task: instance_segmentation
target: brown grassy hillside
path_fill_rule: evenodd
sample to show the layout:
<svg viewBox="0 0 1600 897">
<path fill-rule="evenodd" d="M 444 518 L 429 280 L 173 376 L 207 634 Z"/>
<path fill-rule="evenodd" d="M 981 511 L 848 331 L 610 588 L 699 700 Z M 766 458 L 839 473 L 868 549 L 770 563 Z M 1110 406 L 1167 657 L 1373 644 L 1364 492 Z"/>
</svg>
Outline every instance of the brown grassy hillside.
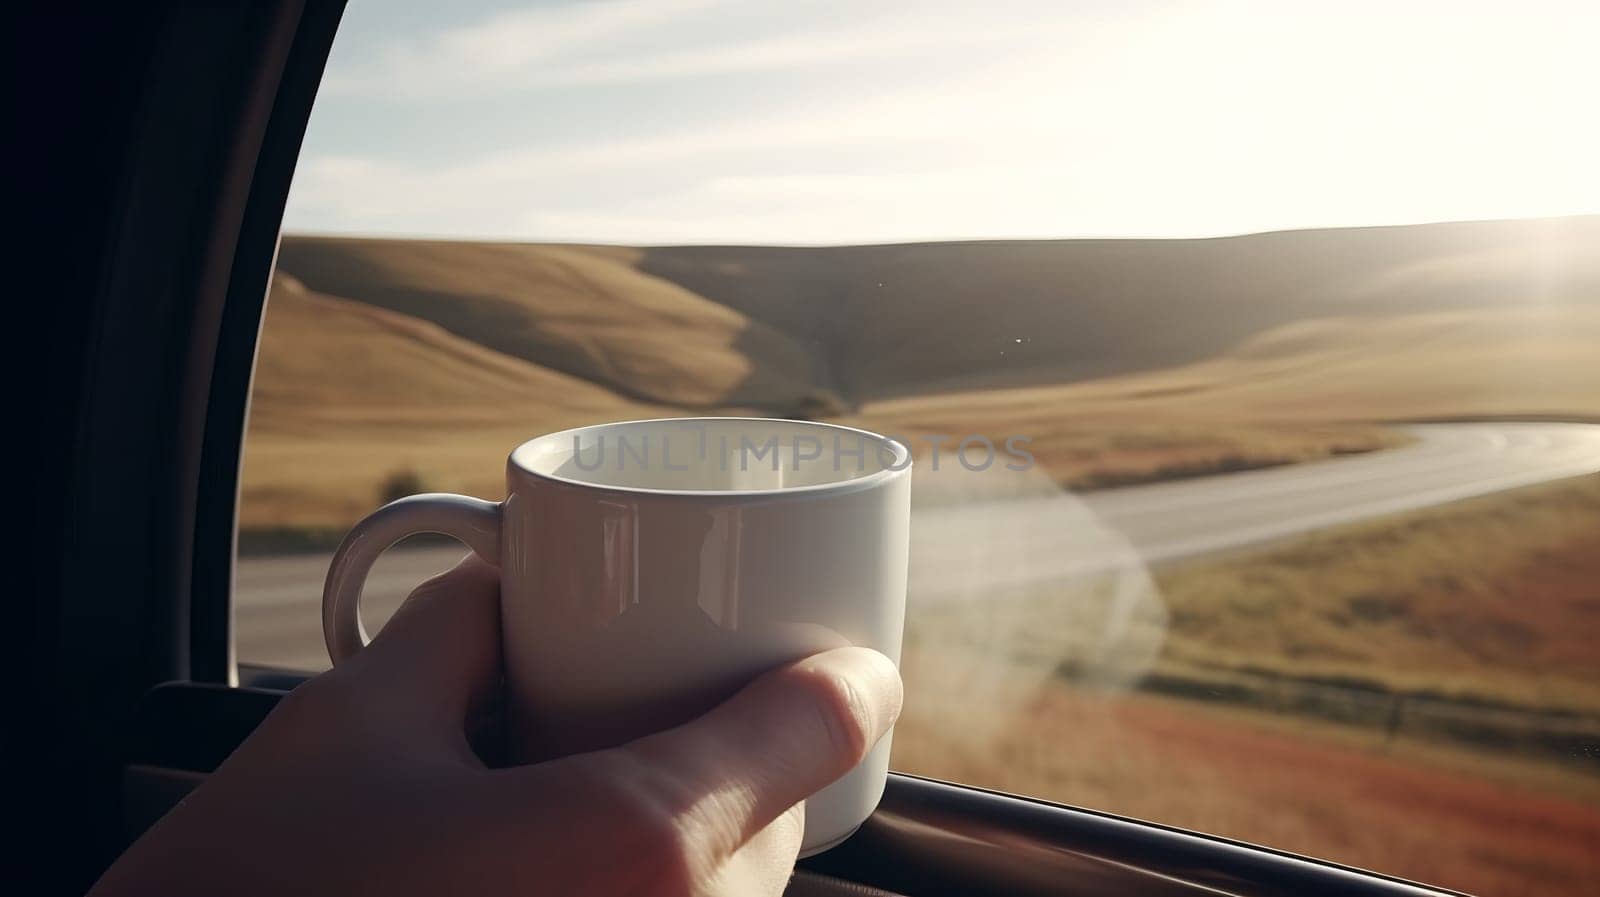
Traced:
<svg viewBox="0 0 1600 897">
<path fill-rule="evenodd" d="M 257 365 L 243 475 L 242 523 L 246 526 L 344 526 L 373 507 L 378 483 L 394 471 L 414 470 L 429 487 L 498 495 L 506 451 L 533 432 L 605 419 L 659 415 L 664 409 L 627 400 L 595 384 L 497 353 L 422 321 L 361 303 L 313 292 L 281 271 L 274 279 Z"/>
<path fill-rule="evenodd" d="M 798 408 L 813 391 L 812 362 L 807 352 L 781 333 L 734 310 L 634 268 L 635 251 L 619 248 L 298 237 L 284 238 L 277 267 L 314 289 L 429 321 L 458 336 L 504 354 L 588 380 L 637 399 L 689 407 L 752 404 L 775 409 Z"/>
<path fill-rule="evenodd" d="M 598 385 L 489 350 L 424 321 L 359 302 L 311 291 L 292 276 L 280 273 L 274 279 L 269 300 L 271 313 L 256 370 L 252 415 L 275 430 L 308 424 L 389 424 L 422 417 L 448 426 L 502 421 L 507 409 L 543 418 L 627 410 L 635 404 Z"/>
<path fill-rule="evenodd" d="M 742 404 L 781 414 L 831 409 L 830 389 L 856 404 L 887 398 L 985 388 L 1061 384 L 1181 366 L 1213 358 L 1275 329 L 1326 319 L 1322 333 L 1278 333 L 1279 353 L 1291 338 L 1320 343 L 1359 334 L 1364 322 L 1431 313 L 1505 310 L 1509 321 L 1528 307 L 1600 306 L 1600 216 L 1285 232 L 1205 240 L 1098 240 L 1006 241 L 842 247 L 616 247 L 285 237 L 278 267 L 313 289 L 419 317 L 495 350 L 602 384 L 629 396 L 688 407 Z"/>
<path fill-rule="evenodd" d="M 1159 572 L 1158 583 L 1172 616 L 1163 663 L 1214 674 L 1243 669 L 1278 676 L 1360 683 L 1388 692 L 1442 695 L 1531 709 L 1600 713 L 1600 655 L 1593 650 L 1593 635 L 1600 630 L 1600 561 L 1600 475 L 1588 475 L 1328 530 L 1256 553 L 1194 560 Z"/>
<path fill-rule="evenodd" d="M 1026 714 L 977 747 L 962 744 L 958 732 L 967 722 L 960 714 L 922 714 L 910 704 L 896 727 L 892 765 L 900 771 L 1028 795 L 1233 838 L 1482 895 L 1588 896 L 1600 869 L 1600 810 L 1571 794 L 1572 776 L 1551 790 L 1503 780 L 1500 767 L 1487 772 L 1476 758 L 1407 741 L 1385 747 L 1351 742 L 1345 733 L 1297 719 L 1289 725 L 1270 716 L 1141 695 L 1107 695 L 1075 689 L 1059 679 L 1041 682 Z M 907 695 L 919 693 L 908 679 Z"/>
<path fill-rule="evenodd" d="M 1299 461 L 1396 444 L 1384 421 L 1463 417 L 1600 417 L 1600 251 L 1600 217 L 1261 234 L 1214 240 L 1013 241 L 821 248 L 727 247 L 626 248 L 289 236 L 284 239 L 263 337 L 245 476 L 247 525 L 345 525 L 375 500 L 375 483 L 394 470 L 415 469 L 429 486 L 497 495 L 500 458 L 521 438 L 565 426 L 644 414 L 746 412 L 843 420 L 897 433 L 1022 434 L 1053 479 L 1079 489 Z"/>
<path fill-rule="evenodd" d="M 639 268 L 763 321 L 813 349 L 825 362 L 827 384 L 857 401 L 979 387 L 1061 383 L 1175 366 L 1213 357 L 1264 331 L 1309 319 L 1390 315 L 1563 303 L 1600 304 L 1600 216 L 1282 232 L 1215 239 L 1008 241 L 813 248 L 749 247 L 665 247 L 646 250 Z"/>
<path fill-rule="evenodd" d="M 1268 330 L 1211 359 L 1159 370 L 1059 385 L 942 393 L 868 403 L 858 415 L 861 422 L 897 433 L 1021 433 L 1034 437 L 1031 449 L 1059 481 L 1081 488 L 1150 479 L 1162 469 L 1202 471 L 1304 460 L 1391 443 L 1393 435 L 1361 423 L 1451 417 L 1501 417 L 1600 418 L 1600 304 L 1529 304 L 1385 316 L 1311 319 Z"/>
</svg>

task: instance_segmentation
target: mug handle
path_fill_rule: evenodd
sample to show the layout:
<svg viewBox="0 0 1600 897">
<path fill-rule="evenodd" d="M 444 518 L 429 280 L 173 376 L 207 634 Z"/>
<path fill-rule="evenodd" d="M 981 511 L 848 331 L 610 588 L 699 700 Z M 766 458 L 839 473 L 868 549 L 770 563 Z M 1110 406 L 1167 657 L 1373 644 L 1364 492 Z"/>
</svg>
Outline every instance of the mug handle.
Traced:
<svg viewBox="0 0 1600 897">
<path fill-rule="evenodd" d="M 333 556 L 324 586 L 322 611 L 324 636 L 331 661 L 336 665 L 355 654 L 369 642 L 359 611 L 360 596 L 372 565 L 383 551 L 407 536 L 422 533 L 438 533 L 456 539 L 492 565 L 499 565 L 501 504 L 455 494 L 431 493 L 408 496 L 383 506 L 357 523 L 342 541 Z"/>
</svg>

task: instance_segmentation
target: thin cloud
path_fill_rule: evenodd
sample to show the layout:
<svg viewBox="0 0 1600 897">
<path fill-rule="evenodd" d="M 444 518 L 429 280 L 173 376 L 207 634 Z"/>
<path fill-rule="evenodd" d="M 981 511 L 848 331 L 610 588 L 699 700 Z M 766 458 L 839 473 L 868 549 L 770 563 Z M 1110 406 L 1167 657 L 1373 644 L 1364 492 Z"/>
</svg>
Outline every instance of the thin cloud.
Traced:
<svg viewBox="0 0 1600 897">
<path fill-rule="evenodd" d="M 576 84 L 624 83 L 824 65 L 853 61 L 877 62 L 900 56 L 945 49 L 953 60 L 997 42 L 1048 42 L 1064 21 L 1055 16 L 997 18 L 984 8 L 932 6 L 914 19 L 892 6 L 855 8 L 836 20 L 819 17 L 800 31 L 773 35 L 731 33 L 714 20 L 728 0 L 629 0 L 571 8 L 518 11 L 447 30 L 425 41 L 397 39 L 371 58 L 329 71 L 324 89 L 339 95 L 435 100 L 469 91 L 476 95 Z"/>
<path fill-rule="evenodd" d="M 736 43 L 637 59 L 595 62 L 544 75 L 545 83 L 596 83 L 642 81 L 812 66 L 856 60 L 881 60 L 887 57 L 937 49 L 970 50 L 998 42 L 1025 40 L 1042 43 L 1050 32 L 1037 26 L 987 27 L 974 28 L 964 22 L 936 22 L 930 27 L 897 29 L 887 33 L 837 30 Z"/>
<path fill-rule="evenodd" d="M 607 49 L 617 40 L 727 4 L 731 0 L 620 0 L 604 3 L 584 3 L 558 8 L 539 7 L 502 13 L 476 23 L 455 27 L 423 40 L 401 39 L 393 42 L 373 59 L 348 68 L 334 67 L 325 80 L 325 88 L 335 93 L 424 98 L 445 97 L 462 89 L 504 87 L 541 65 L 590 56 Z"/>
</svg>

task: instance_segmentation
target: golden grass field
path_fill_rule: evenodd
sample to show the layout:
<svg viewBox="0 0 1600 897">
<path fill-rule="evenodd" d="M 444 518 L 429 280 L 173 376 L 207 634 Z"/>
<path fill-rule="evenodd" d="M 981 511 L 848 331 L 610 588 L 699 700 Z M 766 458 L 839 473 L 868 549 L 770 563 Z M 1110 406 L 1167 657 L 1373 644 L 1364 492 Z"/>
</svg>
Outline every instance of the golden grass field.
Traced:
<svg viewBox="0 0 1600 897">
<path fill-rule="evenodd" d="M 1535 709 L 1580 711 L 1600 717 L 1600 654 L 1593 641 L 1600 628 L 1600 475 L 1588 475 L 1311 535 L 1264 553 L 1201 560 L 1162 570 L 1156 579 L 1172 616 L 1164 660 L 1192 671 L 1254 671 L 1284 677 L 1365 685 L 1395 693 L 1431 695 Z"/>
<path fill-rule="evenodd" d="M 1010 606 L 921 606 L 909 621 L 903 662 L 909 704 L 895 735 L 895 768 L 1168 823 L 1484 894 L 1584 895 L 1600 871 L 1600 770 L 1587 758 L 1448 737 L 1404 723 L 1392 733 L 1380 721 L 1351 724 L 1229 700 L 1178 700 L 1135 687 L 1137 676 L 1109 682 L 1083 672 L 1083 650 L 1067 633 L 1083 627 L 1099 583 L 1084 583 L 1050 593 L 1015 595 Z M 1149 673 L 1175 673 L 1223 686 L 1237 668 L 1274 671 L 1290 684 L 1349 680 L 1376 694 L 1450 695 L 1464 714 L 1482 701 L 1529 710 L 1579 710 L 1600 721 L 1600 662 L 1592 648 L 1600 620 L 1600 474 L 1329 530 L 1257 551 L 1194 561 L 1157 571 L 1154 584 L 1161 612 L 1140 614 L 1166 628 Z"/>
<path fill-rule="evenodd" d="M 1495 763 L 1488 772 L 1478 756 L 1402 741 L 1392 746 L 1354 743 L 1343 729 L 1136 693 L 1106 694 L 1051 681 L 1039 686 L 1016 719 L 977 746 L 946 740 L 942 734 L 960 718 L 936 724 L 910 713 L 896 728 L 894 768 L 1224 836 L 1473 893 L 1501 897 L 1585 897 L 1600 874 L 1600 813 L 1593 802 L 1574 799 L 1568 781 L 1542 788 L 1520 782 L 1513 762 Z"/>
<path fill-rule="evenodd" d="M 241 527 L 344 528 L 374 507 L 381 480 L 397 470 L 415 470 L 431 488 L 498 497 L 503 489 L 503 465 L 510 448 L 530 434 L 599 420 L 670 414 L 673 410 L 631 401 L 593 383 L 494 352 L 431 323 L 357 302 L 313 292 L 280 270 L 273 284 L 255 378 L 243 470 Z"/>
</svg>

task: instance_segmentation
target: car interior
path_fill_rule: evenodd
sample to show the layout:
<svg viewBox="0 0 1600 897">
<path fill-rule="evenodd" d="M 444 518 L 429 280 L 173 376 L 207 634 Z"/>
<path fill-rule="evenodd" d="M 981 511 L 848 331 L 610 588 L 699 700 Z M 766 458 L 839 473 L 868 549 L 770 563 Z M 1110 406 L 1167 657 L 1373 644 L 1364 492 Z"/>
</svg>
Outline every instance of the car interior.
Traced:
<svg viewBox="0 0 1600 897">
<path fill-rule="evenodd" d="M 30 228 L 53 248 L 21 263 L 50 274 L 48 346 L 15 329 L 11 341 L 37 360 L 18 382 L 39 403 L 31 421 L 34 502 L 31 603 L 27 620 L 23 709 L 6 728 L 10 768 L 32 800 L 25 893 L 81 893 L 130 842 L 214 770 L 308 673 L 236 662 L 232 607 L 241 459 L 254 363 L 289 190 L 344 4 L 319 0 L 221 0 L 199 4 L 123 5 L 89 13 L 43 12 L 15 36 L 30 47 L 19 59 L 29 154 L 22 192 L 40 208 Z M 883 801 L 866 825 L 840 846 L 800 862 L 788 893 L 906 895 L 1422 895 L 1454 892 L 1241 841 L 999 791 L 891 771 Z"/>
</svg>

